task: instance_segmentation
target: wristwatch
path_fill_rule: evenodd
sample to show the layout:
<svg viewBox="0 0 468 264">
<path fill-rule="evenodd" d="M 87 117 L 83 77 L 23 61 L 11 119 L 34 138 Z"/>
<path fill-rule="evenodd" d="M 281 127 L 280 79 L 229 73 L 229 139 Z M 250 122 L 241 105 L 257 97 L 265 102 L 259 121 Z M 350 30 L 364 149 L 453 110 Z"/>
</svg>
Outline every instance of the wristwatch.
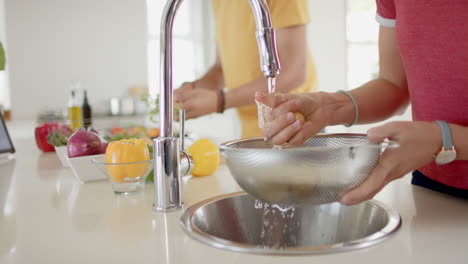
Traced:
<svg viewBox="0 0 468 264">
<path fill-rule="evenodd" d="M 435 163 L 439 165 L 442 165 L 447 164 L 455 160 L 456 158 L 456 153 L 455 149 L 453 145 L 451 131 L 449 126 L 447 122 L 438 120 L 437 122 L 441 128 L 442 133 L 443 143 L 441 150 L 435 155 Z"/>
</svg>

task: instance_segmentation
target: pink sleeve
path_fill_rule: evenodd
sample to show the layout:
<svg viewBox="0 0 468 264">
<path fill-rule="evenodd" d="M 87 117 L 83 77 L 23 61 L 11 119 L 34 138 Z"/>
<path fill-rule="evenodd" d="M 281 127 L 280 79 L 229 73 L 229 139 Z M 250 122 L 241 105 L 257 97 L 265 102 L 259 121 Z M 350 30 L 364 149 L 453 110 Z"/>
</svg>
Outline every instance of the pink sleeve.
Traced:
<svg viewBox="0 0 468 264">
<path fill-rule="evenodd" d="M 379 16 L 386 19 L 396 19 L 396 15 L 395 0 L 376 0 L 377 8 L 377 12 L 378 16 Z"/>
</svg>

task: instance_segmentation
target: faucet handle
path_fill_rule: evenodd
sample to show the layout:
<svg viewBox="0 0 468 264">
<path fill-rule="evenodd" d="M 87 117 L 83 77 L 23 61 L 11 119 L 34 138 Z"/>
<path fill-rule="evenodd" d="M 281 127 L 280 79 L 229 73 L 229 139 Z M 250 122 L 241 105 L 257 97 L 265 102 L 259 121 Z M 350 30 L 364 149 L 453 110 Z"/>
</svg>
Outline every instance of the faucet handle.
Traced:
<svg viewBox="0 0 468 264">
<path fill-rule="evenodd" d="M 180 149 L 183 152 L 185 152 L 185 109 L 180 109 L 179 112 L 179 124 L 180 122 L 179 131 Z"/>
<path fill-rule="evenodd" d="M 180 163 L 181 175 L 183 176 L 191 174 L 192 171 L 194 167 L 194 162 L 190 154 L 187 153 L 185 149 L 185 109 L 180 109 L 179 112 L 179 123 L 180 121 L 179 132 L 180 152 L 181 152 L 180 157 Z"/>
</svg>

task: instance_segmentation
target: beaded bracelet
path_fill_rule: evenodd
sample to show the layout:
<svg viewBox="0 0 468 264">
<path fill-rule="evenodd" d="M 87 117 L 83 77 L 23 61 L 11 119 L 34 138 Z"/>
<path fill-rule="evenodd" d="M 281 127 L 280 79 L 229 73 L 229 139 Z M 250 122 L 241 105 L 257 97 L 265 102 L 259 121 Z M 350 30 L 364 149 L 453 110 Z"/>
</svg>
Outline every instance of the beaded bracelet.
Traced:
<svg viewBox="0 0 468 264">
<path fill-rule="evenodd" d="M 357 123 L 359 116 L 359 110 L 358 105 L 352 94 L 347 91 L 343 90 L 339 90 L 337 91 L 345 94 L 349 97 L 352 102 L 354 106 L 355 112 L 355 117 L 353 121 L 349 125 L 345 125 L 345 127 L 350 127 Z"/>
</svg>

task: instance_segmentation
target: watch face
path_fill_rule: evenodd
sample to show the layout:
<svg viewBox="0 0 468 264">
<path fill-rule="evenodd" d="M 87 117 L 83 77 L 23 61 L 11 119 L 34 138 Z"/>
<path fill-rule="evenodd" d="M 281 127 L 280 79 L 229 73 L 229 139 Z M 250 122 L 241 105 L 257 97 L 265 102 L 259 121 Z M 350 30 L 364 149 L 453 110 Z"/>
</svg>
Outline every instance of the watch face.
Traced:
<svg viewBox="0 0 468 264">
<path fill-rule="evenodd" d="M 441 153 L 440 151 L 436 157 L 435 162 L 440 165 L 446 164 L 452 162 L 456 157 L 456 152 L 451 150 L 442 150 Z"/>
</svg>

